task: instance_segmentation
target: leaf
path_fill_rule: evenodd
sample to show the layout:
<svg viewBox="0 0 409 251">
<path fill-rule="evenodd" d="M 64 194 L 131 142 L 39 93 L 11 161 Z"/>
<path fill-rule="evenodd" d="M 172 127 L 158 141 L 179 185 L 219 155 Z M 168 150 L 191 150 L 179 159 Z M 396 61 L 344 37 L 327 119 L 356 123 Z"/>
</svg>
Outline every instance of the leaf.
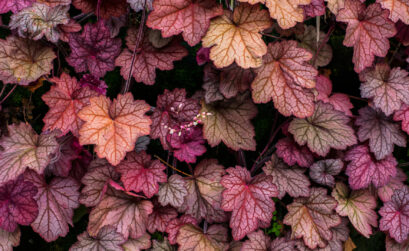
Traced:
<svg viewBox="0 0 409 251">
<path fill-rule="evenodd" d="M 71 245 L 70 251 L 122 251 L 121 245 L 126 241 L 123 236 L 115 231 L 115 228 L 111 226 L 105 226 L 100 230 L 96 236 L 90 236 L 86 231 L 81 234 L 77 237 L 78 241 L 72 246 Z"/>
<path fill-rule="evenodd" d="M 317 43 L 317 32 L 316 27 L 310 25 L 310 26 L 305 25 L 304 32 L 303 34 L 296 34 L 296 38 L 302 42 L 298 45 L 312 53 L 310 54 L 316 55 L 315 63 L 314 66 L 319 67 L 325 66 L 329 64 L 332 58 L 332 49 L 330 45 L 326 43 L 322 45 L 318 54 L 317 52 L 318 49 L 324 41 L 325 37 L 325 33 L 321 31 L 319 33 L 319 39 Z M 313 58 L 308 62 L 312 64 L 314 62 Z M 323 4 L 323 0 L 317 0 L 322 1 Z"/>
<path fill-rule="evenodd" d="M 264 234 L 262 230 L 257 230 L 259 231 L 252 232 L 247 235 L 249 239 L 244 242 L 242 248 L 242 250 L 251 250 L 264 251 L 268 251 L 270 246 L 271 240 L 269 237 Z"/>
<path fill-rule="evenodd" d="M 74 209 L 78 207 L 79 191 L 80 185 L 72 177 L 64 178 L 58 178 L 60 177 L 53 178 L 47 185 L 45 178 L 39 175 L 33 171 L 29 170 L 24 175 L 25 179 L 33 183 L 38 189 L 38 194 L 33 198 L 37 201 L 39 212 L 37 217 L 31 225 L 34 231 L 40 234 L 45 241 L 50 242 L 54 241 L 59 237 L 66 236 L 69 230 L 69 225 L 73 226 L 72 220 L 74 213 Z"/>
<path fill-rule="evenodd" d="M 328 244 L 325 242 L 330 240 L 334 237 L 330 228 L 338 225 L 342 222 L 340 218 L 333 210 L 337 207 L 337 202 L 331 197 L 326 195 L 326 189 L 320 188 L 312 188 L 311 190 L 310 197 L 298 198 L 294 199 L 294 202 L 287 206 L 288 212 L 284 218 L 283 223 L 287 225 L 291 225 L 292 231 L 292 235 L 296 238 L 303 238 L 305 245 L 312 249 L 316 248 L 317 246 L 323 248 Z"/>
<path fill-rule="evenodd" d="M 374 210 L 376 207 L 376 200 L 374 196 L 372 196 L 369 190 L 359 190 L 349 191 L 348 187 L 342 183 L 338 182 L 332 192 L 332 197 L 335 198 L 338 204 L 335 210 L 339 215 L 343 216 L 347 216 L 352 224 L 361 234 L 367 238 L 369 238 L 372 233 L 372 229 L 371 226 L 376 227 L 378 226 L 377 219 L 377 215 Z"/>
<path fill-rule="evenodd" d="M 150 110 L 150 106 L 141 100 L 134 100 L 130 92 L 125 94 L 119 94 L 117 98 L 112 101 L 108 98 L 103 96 L 95 97 L 90 99 L 90 105 L 85 107 L 78 113 L 78 117 L 85 121 L 79 132 L 80 136 L 79 139 L 81 145 L 90 144 L 96 144 L 95 151 L 100 158 L 106 158 L 113 165 L 118 165 L 120 161 L 124 159 L 126 153 L 134 149 L 137 138 L 144 135 L 148 135 L 150 131 L 151 120 L 144 114 Z"/>
<path fill-rule="evenodd" d="M 181 206 L 184 202 L 184 199 L 188 192 L 186 188 L 186 182 L 181 176 L 177 174 L 172 174 L 168 179 L 166 183 L 162 183 L 160 186 L 158 194 L 158 199 L 159 203 L 163 206 L 170 205 L 177 208 Z"/>
<path fill-rule="evenodd" d="M 91 162 L 89 166 L 89 170 L 84 176 L 81 181 L 85 185 L 81 192 L 79 200 L 80 203 L 88 207 L 92 207 L 97 205 L 100 202 L 108 187 L 108 182 L 111 180 L 119 180 L 120 176 L 116 171 L 115 173 L 114 167 L 109 164 L 105 159 L 99 159 L 97 158 Z"/>
<path fill-rule="evenodd" d="M 220 182 L 225 172 L 224 167 L 218 164 L 217 159 L 204 159 L 196 166 L 192 177 L 185 178 L 186 182 L 186 186 L 188 193 L 182 206 L 178 210 L 186 213 L 192 216 L 199 222 L 203 219 L 210 223 L 217 222 L 222 222 L 226 220 L 226 216 L 224 212 L 221 208 L 221 199 L 223 188 Z"/>
<path fill-rule="evenodd" d="M 145 1 L 145 0 L 127 0 L 127 1 L 130 5 L 131 8 L 136 12 L 142 11 L 144 9 Z M 147 9 L 151 11 L 153 9 L 152 4 L 153 0 L 146 0 L 146 10 Z"/>
<path fill-rule="evenodd" d="M 34 198 L 38 191 L 36 187 L 30 182 L 23 179 L 23 176 L 19 176 L 16 180 L 9 181 L 0 187 L 0 228 L 1 228 L 9 232 L 13 232 L 18 231 L 18 224 L 27 226 L 31 224 L 36 218 L 38 214 L 38 207 L 36 202 Z M 0 241 L 2 238 L 0 236 Z"/>
<path fill-rule="evenodd" d="M 404 134 L 399 130 L 399 124 L 394 123 L 379 110 L 375 110 L 368 106 L 358 110 L 359 116 L 354 123 L 359 127 L 357 133 L 360 142 L 364 142 L 365 140 L 369 140 L 369 145 L 371 152 L 373 152 L 377 160 L 380 160 L 393 153 L 394 145 L 395 144 L 402 147 L 406 147 L 406 138 Z"/>
<path fill-rule="evenodd" d="M 342 44 L 348 47 L 354 47 L 353 59 L 352 60 L 355 65 L 354 69 L 358 74 L 367 67 L 372 65 L 375 56 L 385 57 L 389 48 L 389 42 L 388 38 L 392 37 L 397 33 L 393 22 L 388 19 L 389 12 L 387 10 L 383 10 L 379 4 L 372 4 L 367 7 L 358 0 L 345 0 L 345 8 L 339 10 L 337 17 L 337 21 L 348 23 L 345 38 Z"/>
<path fill-rule="evenodd" d="M 408 46 L 409 44 L 409 25 L 407 25 L 400 21 L 399 20 L 396 24 L 395 22 L 395 26 L 397 30 L 397 35 L 396 33 L 395 38 L 405 46 Z"/>
<path fill-rule="evenodd" d="M 263 168 L 264 173 L 270 176 L 272 176 L 274 185 L 277 187 L 278 193 L 277 197 L 281 200 L 284 196 L 287 192 L 291 197 L 309 196 L 310 192 L 309 188 L 310 184 L 308 177 L 304 174 L 305 170 L 300 168 L 294 167 L 290 167 L 285 164 L 274 154 L 271 157 L 271 161 L 266 162 L 265 166 Z"/>
<path fill-rule="evenodd" d="M 131 152 L 127 154 L 125 159 L 116 167 L 116 171 L 121 174 L 121 181 L 123 182 L 124 186 L 127 191 L 133 191 L 138 192 L 142 191 L 149 199 L 159 191 L 159 182 L 167 182 L 167 175 L 163 171 L 167 168 L 158 160 L 151 160 L 151 156 L 144 151 L 138 152 L 140 153 Z"/>
<path fill-rule="evenodd" d="M 254 139 L 255 133 L 254 128 L 250 120 L 255 117 L 258 110 L 246 93 L 229 100 L 212 104 L 202 104 L 201 114 L 207 114 L 207 116 L 201 118 L 203 125 L 203 132 L 204 138 L 208 140 L 209 145 L 213 147 L 217 145 L 222 141 L 230 148 L 236 151 L 240 149 L 255 151 L 256 143 Z"/>
<path fill-rule="evenodd" d="M 87 87 L 92 90 L 102 95 L 106 95 L 106 90 L 108 87 L 104 81 L 97 78 L 93 75 L 89 74 L 84 74 L 86 75 L 83 75 L 79 83 L 80 83 L 81 87 Z"/>
<path fill-rule="evenodd" d="M 206 0 L 195 1 L 191 0 L 157 0 L 153 2 L 153 10 L 149 15 L 147 21 L 147 26 L 153 29 L 158 29 L 162 31 L 162 37 L 168 37 L 182 33 L 184 40 L 191 46 L 193 46 L 200 42 L 200 41 L 210 26 L 210 19 L 223 14 L 223 10 L 222 5 L 218 4 L 214 1 Z"/>
<path fill-rule="evenodd" d="M 307 5 L 303 6 L 302 5 L 305 15 L 308 17 L 312 17 L 321 16 L 325 14 L 325 7 L 324 0 L 311 0 L 311 3 Z"/>
<path fill-rule="evenodd" d="M 219 89 L 220 83 L 220 71 L 218 71 L 216 67 L 215 67 L 211 64 L 207 64 L 204 69 L 203 83 L 202 87 L 205 91 L 204 96 L 205 102 L 208 104 L 217 101 L 223 100 L 224 98 L 223 94 L 220 91 L 220 87 Z"/>
<path fill-rule="evenodd" d="M 271 18 L 274 18 L 282 29 L 287 29 L 295 26 L 297 22 L 301 22 L 304 20 L 303 9 L 298 5 L 306 5 L 311 3 L 311 0 L 294 0 L 290 1 L 272 0 L 239 0 L 242 2 L 247 2 L 251 4 L 259 3 L 264 3 L 269 10 Z"/>
<path fill-rule="evenodd" d="M 395 239 L 398 243 L 402 243 L 408 238 L 409 232 L 409 189 L 407 186 L 395 191 L 392 196 L 390 201 L 386 202 L 383 206 L 379 211 L 381 217 L 379 226 L 381 231 L 388 231 L 390 236 Z"/>
<path fill-rule="evenodd" d="M 3 251 L 13 251 L 13 247 L 15 247 L 19 246 L 20 242 L 21 233 L 19 228 L 17 228 L 16 231 L 12 232 L 10 232 L 0 229 L 0 249 Z"/>
<path fill-rule="evenodd" d="M 210 48 L 202 47 L 197 51 L 196 56 L 196 61 L 199 66 L 204 65 L 206 63 L 210 62 Z M 205 70 L 206 72 L 206 67 Z"/>
<path fill-rule="evenodd" d="M 181 218 L 176 218 L 170 221 L 167 226 L 166 229 L 166 231 L 168 234 L 169 243 L 173 245 L 176 244 L 176 239 L 178 234 L 181 227 L 187 224 L 191 224 L 197 226 L 198 224 L 197 220 L 189 215 L 187 214 L 185 214 L 180 217 Z"/>
<path fill-rule="evenodd" d="M 13 0 L 7 0 L 0 2 L 0 14 L 6 13 L 10 11 L 11 11 L 14 13 L 16 13 L 22 10 L 27 7 L 31 6 L 35 1 L 36 0 L 17 0 L 19 1 Z"/>
<path fill-rule="evenodd" d="M 391 237 L 387 236 L 386 239 L 386 250 L 389 251 L 408 251 L 409 249 L 409 239 L 403 242 L 404 243 L 399 243 L 393 240 Z"/>
<path fill-rule="evenodd" d="M 339 250 L 343 250 L 343 243 L 348 239 L 349 235 L 348 221 L 346 218 L 342 218 L 340 224 L 332 228 L 331 229 L 333 237 L 329 242 L 328 240 L 328 245 L 324 248 L 320 249 L 320 251 L 328 251 Z"/>
<path fill-rule="evenodd" d="M 296 250 L 295 247 L 295 242 L 291 240 L 287 240 L 286 238 L 282 237 L 280 238 L 275 238 L 272 242 L 270 248 L 271 251 L 291 251 Z"/>
<path fill-rule="evenodd" d="M 409 15 L 408 17 L 409 9 L 409 2 L 405 0 L 377 0 L 377 2 L 381 5 L 383 9 L 386 9 L 390 11 L 389 14 L 389 19 L 393 21 L 393 22 L 397 22 L 399 19 L 403 22 L 407 24 L 409 24 Z"/>
<path fill-rule="evenodd" d="M 227 249 L 227 229 L 220 225 L 213 225 L 209 227 L 205 233 L 202 230 L 195 226 L 190 224 L 188 224 L 181 227 L 179 235 L 177 237 L 177 243 L 180 245 L 178 251 L 200 251 L 204 250 L 209 251 L 216 251 L 223 250 Z"/>
<path fill-rule="evenodd" d="M 52 68 L 52 61 L 57 57 L 50 47 L 43 46 L 42 42 L 37 42 L 30 40 L 13 36 L 8 36 L 6 40 L 0 39 L 0 80 L 6 83 L 17 83 L 21 85 L 27 85 L 31 82 L 35 81 L 44 75 L 48 74 Z"/>
<path fill-rule="evenodd" d="M 8 126 L 9 135 L 8 137 L 4 136 L 0 139 L 0 144 L 4 150 L 0 152 L 0 185 L 10 180 L 13 180 L 25 171 L 27 167 L 41 174 L 50 162 L 50 155 L 56 152 L 59 146 L 53 133 L 37 135 L 29 124 L 20 123 L 19 125 L 15 125 L 15 124 Z"/>
<path fill-rule="evenodd" d="M 385 185 L 377 189 L 377 193 L 380 199 L 384 202 L 386 202 L 390 200 L 393 193 L 396 189 L 400 189 L 406 185 L 403 182 L 407 180 L 407 178 L 404 172 L 399 168 L 397 168 L 397 171 L 395 176 L 391 178 L 389 182 Z"/>
<path fill-rule="evenodd" d="M 263 58 L 263 65 L 256 70 L 257 75 L 251 85 L 252 89 L 252 94 L 253 100 L 257 103 L 267 103 L 272 99 L 275 107 L 279 112 L 285 116 L 295 115 L 297 117 L 303 118 L 312 115 L 314 108 L 314 97 L 310 89 L 315 87 L 315 79 L 318 73 L 316 69 L 307 63 L 312 58 L 312 54 L 305 49 L 297 47 L 296 41 L 290 40 L 288 41 L 276 42 L 268 44 L 268 52 Z"/>
<path fill-rule="evenodd" d="M 353 148 L 347 152 L 345 156 L 345 160 L 352 162 L 347 165 L 346 173 L 349 177 L 349 184 L 352 189 L 359 189 L 368 187 L 371 183 L 375 185 L 375 187 L 380 187 L 385 185 L 389 182 L 390 178 L 396 175 L 396 168 L 397 162 L 395 158 L 391 155 L 386 156 L 386 158 L 381 160 L 377 160 L 370 155 L 367 145 L 358 145 Z"/>
<path fill-rule="evenodd" d="M 254 79 L 254 72 L 250 69 L 244 69 L 238 66 L 234 63 L 228 67 L 221 69 L 220 76 L 220 84 L 219 89 L 225 98 L 231 98 L 236 97 L 238 93 L 242 93 L 248 89 L 250 84 Z"/>
<path fill-rule="evenodd" d="M 132 75 L 137 82 L 142 82 L 147 85 L 152 85 L 155 83 L 156 73 L 156 69 L 162 70 L 172 70 L 174 67 L 173 62 L 179 60 L 188 55 L 187 51 L 180 43 L 177 39 L 173 39 L 169 44 L 159 49 L 154 47 L 150 42 L 148 37 L 146 35 L 137 49 L 134 60 L 134 64 L 132 64 L 133 52 L 136 45 L 136 42 L 138 30 L 136 28 L 132 28 L 127 31 L 126 42 L 127 46 L 115 60 L 115 65 L 121 67 L 121 74 L 124 79 L 128 80 L 130 71 L 132 66 Z"/>
<path fill-rule="evenodd" d="M 104 0 L 100 2 L 100 13 L 99 13 L 101 18 L 106 19 L 110 18 L 112 16 L 118 17 L 126 13 L 127 11 L 128 6 L 126 2 L 126 0 Z M 73 4 L 75 8 L 79 9 L 84 13 L 96 12 L 97 8 L 98 0 L 72 0 L 72 4 Z"/>
<path fill-rule="evenodd" d="M 335 181 L 334 176 L 338 175 L 342 170 L 344 165 L 341 159 L 324 159 L 326 160 L 322 160 L 315 162 L 312 166 L 311 164 L 309 174 L 310 176 L 313 181 L 319 184 L 324 185 L 331 187 L 334 187 L 335 183 Z"/>
<path fill-rule="evenodd" d="M 210 26 L 202 40 L 203 47 L 212 47 L 210 50 L 210 58 L 219 69 L 231 65 L 234 61 L 239 66 L 246 69 L 252 67 L 252 68 L 261 66 L 262 63 L 261 58 L 267 52 L 267 48 L 263 40 L 260 32 L 272 25 L 266 10 L 261 10 L 258 5 L 252 6 L 245 4 L 241 4 L 235 8 L 233 13 L 225 9 L 223 16 L 212 19 L 210 23 Z"/>
<path fill-rule="evenodd" d="M 166 237 L 164 237 L 163 241 L 160 242 L 156 240 L 153 240 L 152 245 L 152 251 L 176 251 L 176 249 L 171 245 Z"/>
<path fill-rule="evenodd" d="M 69 64 L 74 67 L 77 73 L 88 71 L 96 77 L 103 77 L 107 71 L 112 71 L 115 67 L 114 60 L 120 53 L 121 42 L 119 38 L 114 39 L 110 37 L 110 32 L 104 21 L 99 21 L 95 24 L 86 24 L 81 34 L 77 33 L 71 34 L 69 39 L 69 43 L 71 50 L 70 56 L 66 59 Z"/>
<path fill-rule="evenodd" d="M 299 146 L 292 138 L 286 137 L 288 138 L 283 138 L 277 141 L 276 146 L 275 144 L 276 149 L 276 153 L 278 157 L 282 158 L 285 163 L 291 166 L 296 164 L 302 167 L 309 167 L 313 164 L 314 160 L 313 155 L 306 146 Z"/>
<path fill-rule="evenodd" d="M 188 163 L 196 163 L 196 157 L 204 154 L 207 150 L 205 146 L 204 147 L 205 140 L 203 139 L 202 128 L 198 127 L 191 127 L 193 128 L 188 128 L 182 133 L 178 133 L 168 134 L 168 141 L 174 152 L 174 156 L 180 161 L 184 161 Z"/>
<path fill-rule="evenodd" d="M 143 151 L 147 150 L 147 148 L 150 142 L 150 137 L 148 136 L 141 136 L 140 138 L 139 136 L 135 144 L 135 147 L 134 151 L 137 152 Z"/>
<path fill-rule="evenodd" d="M 71 4 L 71 0 L 37 0 L 37 2 L 45 4 L 51 7 L 55 7 L 63 5 L 67 5 Z"/>
<path fill-rule="evenodd" d="M 90 104 L 89 99 L 92 97 L 97 97 L 98 93 L 87 87 L 81 87 L 80 83 L 78 83 L 75 77 L 71 77 L 63 72 L 59 78 L 55 77 L 48 81 L 53 82 L 57 84 L 51 87 L 50 91 L 41 96 L 43 100 L 50 108 L 43 119 L 45 125 L 42 131 L 58 129 L 61 131 L 61 135 L 64 135 L 70 131 L 72 132 L 74 136 L 78 136 L 80 127 L 83 125 L 83 121 L 77 115 L 81 109 Z"/>
<path fill-rule="evenodd" d="M 60 33 L 57 25 L 63 25 L 69 23 L 69 13 L 68 15 L 69 6 L 56 6 L 55 8 L 51 8 L 44 4 L 38 3 L 34 3 L 31 7 L 23 9 L 23 10 L 11 16 L 11 19 L 9 25 L 10 29 L 17 29 L 18 33 L 20 37 L 26 37 L 30 38 L 34 40 L 38 40 L 45 36 L 48 40 L 55 43 L 59 41 Z"/>
<path fill-rule="evenodd" d="M 225 189 L 222 194 L 222 208 L 226 211 L 232 211 L 232 215 L 230 221 L 230 226 L 234 240 L 240 240 L 247 234 L 255 230 L 259 227 L 259 222 L 269 223 L 271 219 L 275 206 L 271 197 L 277 197 L 279 194 L 277 187 L 273 183 L 273 177 L 264 174 L 260 174 L 252 178 L 248 170 L 237 165 L 235 168 L 229 168 L 226 170 L 228 174 L 222 178 L 221 183 Z"/>
<path fill-rule="evenodd" d="M 136 239 L 131 239 L 130 237 L 124 245 L 123 243 L 123 247 L 125 251 L 138 251 L 148 249 L 151 247 L 151 239 L 150 241 L 151 236 L 148 234 L 146 233 L 140 237 Z"/>
<path fill-rule="evenodd" d="M 92 209 L 89 217 L 89 221 L 87 229 L 90 235 L 97 235 L 101 228 L 107 225 L 113 225 L 118 233 L 122 234 L 125 239 L 132 238 L 136 239 L 143 235 L 146 231 L 148 217 L 153 211 L 153 206 L 150 201 L 137 199 L 128 195 L 121 191 L 115 190 L 113 188 L 109 188 L 98 205 Z"/>
<path fill-rule="evenodd" d="M 195 118 L 199 111 L 200 107 L 197 100 L 190 98 L 186 98 L 186 89 L 179 89 L 177 88 L 172 91 L 165 89 L 164 93 L 158 96 L 156 104 L 156 108 L 153 113 L 151 117 L 152 121 L 152 130 L 150 136 L 154 139 L 160 139 L 162 146 L 165 150 L 169 149 L 167 137 L 171 129 L 178 130 L 182 125 L 186 125 L 193 122 L 193 118 Z"/>
<path fill-rule="evenodd" d="M 148 220 L 147 229 L 151 234 L 155 233 L 155 231 L 164 232 L 166 231 L 167 227 L 171 221 L 177 217 L 178 215 L 177 211 L 172 207 L 170 206 L 163 207 L 156 203 L 153 211 L 151 215 L 150 213 Z"/>
<path fill-rule="evenodd" d="M 327 6 L 330 11 L 335 15 L 337 15 L 340 9 L 343 9 L 345 5 L 345 0 L 324 0 L 327 2 Z M 362 3 L 362 0 L 361 1 Z"/>
<path fill-rule="evenodd" d="M 409 134 L 409 105 L 405 104 L 402 104 L 402 105 L 399 110 L 398 110 L 394 113 L 393 120 L 396 121 L 402 121 L 401 126 L 402 130 Z"/>
<path fill-rule="evenodd" d="M 339 150 L 344 150 L 349 146 L 356 144 L 357 140 L 353 129 L 348 124 L 350 120 L 344 113 L 334 110 L 330 104 L 326 104 L 319 101 L 316 105 L 313 115 L 304 119 L 296 118 L 291 121 L 288 130 L 293 135 L 296 142 L 300 145 L 306 144 L 312 152 L 314 152 L 321 156 L 326 156 L 331 148 Z"/>
<path fill-rule="evenodd" d="M 78 149 L 75 149 L 75 144 L 79 144 L 76 138 L 69 134 L 56 139 L 59 145 L 58 150 L 52 155 L 51 160 L 49 164 L 46 168 L 44 172 L 46 176 L 51 173 L 57 176 L 63 177 L 67 177 L 72 167 L 72 161 L 80 157 Z"/>
<path fill-rule="evenodd" d="M 375 107 L 380 109 L 388 116 L 400 108 L 402 103 L 409 103 L 409 81 L 408 72 L 398 67 L 392 69 L 385 63 L 375 64 L 375 67 L 370 70 L 362 72 L 360 77 L 364 80 L 360 88 L 362 98 L 373 98 L 374 104 Z"/>
</svg>

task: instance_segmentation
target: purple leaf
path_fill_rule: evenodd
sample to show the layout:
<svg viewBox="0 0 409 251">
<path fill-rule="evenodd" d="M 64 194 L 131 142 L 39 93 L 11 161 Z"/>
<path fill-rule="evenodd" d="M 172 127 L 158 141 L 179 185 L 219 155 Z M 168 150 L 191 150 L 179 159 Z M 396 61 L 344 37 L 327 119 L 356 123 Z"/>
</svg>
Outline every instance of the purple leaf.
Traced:
<svg viewBox="0 0 409 251">
<path fill-rule="evenodd" d="M 202 132 L 202 128 L 198 127 L 194 127 L 192 128 L 188 128 L 187 130 L 183 130 L 179 133 L 168 134 L 167 139 L 173 149 L 174 155 L 179 161 L 184 161 L 188 163 L 196 163 L 196 156 L 202 155 L 206 152 L 206 148 L 204 145 L 205 141 Z"/>
<path fill-rule="evenodd" d="M 308 167 L 312 165 L 314 161 L 313 155 L 307 146 L 299 146 L 293 139 L 289 138 L 284 138 L 277 141 L 276 146 L 276 152 L 277 156 L 283 159 L 285 163 L 291 166 L 297 164 L 301 167 Z"/>
<path fill-rule="evenodd" d="M 321 160 L 314 163 L 310 168 L 309 174 L 312 180 L 322 185 L 324 185 L 332 187 L 335 185 L 335 180 L 333 176 L 338 175 L 341 171 L 343 167 L 343 163 L 342 160 L 338 159 L 328 159 L 324 160 Z"/>
</svg>

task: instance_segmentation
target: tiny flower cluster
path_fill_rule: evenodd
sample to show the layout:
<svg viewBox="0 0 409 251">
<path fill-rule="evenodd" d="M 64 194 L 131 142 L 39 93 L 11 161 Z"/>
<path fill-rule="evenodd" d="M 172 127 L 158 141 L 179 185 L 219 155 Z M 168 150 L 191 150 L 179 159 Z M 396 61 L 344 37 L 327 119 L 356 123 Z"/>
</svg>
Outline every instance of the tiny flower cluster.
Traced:
<svg viewBox="0 0 409 251">
<path fill-rule="evenodd" d="M 169 130 L 169 134 L 171 134 L 177 133 L 179 137 L 180 135 L 181 137 L 182 133 L 184 130 L 189 131 L 191 128 L 196 126 L 202 122 L 201 118 L 202 119 L 206 118 L 206 116 L 210 116 L 213 114 L 209 112 L 201 112 L 203 113 L 198 113 L 193 119 L 192 121 L 186 124 L 182 124 L 176 128 L 172 128 L 167 126 L 168 125 L 164 125 L 164 128 Z M 174 111 L 175 110 L 173 106 L 170 111 Z M 181 104 L 180 103 L 179 108 L 183 105 Z"/>
</svg>

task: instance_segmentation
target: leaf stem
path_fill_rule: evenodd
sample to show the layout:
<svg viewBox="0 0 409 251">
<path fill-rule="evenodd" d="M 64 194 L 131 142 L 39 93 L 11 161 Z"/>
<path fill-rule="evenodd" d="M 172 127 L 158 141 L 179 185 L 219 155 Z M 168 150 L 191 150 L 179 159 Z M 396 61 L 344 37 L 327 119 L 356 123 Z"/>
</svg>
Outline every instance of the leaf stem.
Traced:
<svg viewBox="0 0 409 251">
<path fill-rule="evenodd" d="M 315 53 L 313 58 L 312 65 L 314 66 L 318 56 L 320 52 L 323 47 L 328 41 L 330 36 L 335 29 L 335 25 L 333 24 L 332 24 L 329 29 L 326 35 L 322 41 L 317 49 L 316 53 Z M 319 31 L 318 34 L 317 36 L 319 36 Z"/>
<path fill-rule="evenodd" d="M 13 92 L 16 88 L 17 86 L 17 84 L 15 84 L 11 90 L 9 92 L 0 102 L 1 105 Z"/>
<path fill-rule="evenodd" d="M 156 158 L 164 164 L 169 167 L 176 171 L 181 173 L 189 177 L 192 177 L 192 175 L 186 173 L 180 170 L 179 170 L 162 159 L 159 156 L 155 155 L 153 156 Z"/>
<path fill-rule="evenodd" d="M 261 35 L 273 38 L 278 39 L 283 39 L 280 37 L 269 34 L 261 32 L 258 33 L 261 34 Z"/>
</svg>

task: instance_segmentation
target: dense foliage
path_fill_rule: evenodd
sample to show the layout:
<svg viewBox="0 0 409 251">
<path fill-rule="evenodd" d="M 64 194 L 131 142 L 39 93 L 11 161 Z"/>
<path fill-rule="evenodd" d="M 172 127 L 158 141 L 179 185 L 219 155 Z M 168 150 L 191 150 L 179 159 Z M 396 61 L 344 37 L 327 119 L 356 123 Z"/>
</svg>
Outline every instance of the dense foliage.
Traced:
<svg viewBox="0 0 409 251">
<path fill-rule="evenodd" d="M 404 0 L 190 0 L 0 0 L 0 250 L 27 250 L 34 247 L 40 250 L 191 250 L 200 251 L 239 250 L 294 251 L 313 250 L 409 250 L 409 204 L 407 136 L 409 127 L 409 2 Z"/>
</svg>

